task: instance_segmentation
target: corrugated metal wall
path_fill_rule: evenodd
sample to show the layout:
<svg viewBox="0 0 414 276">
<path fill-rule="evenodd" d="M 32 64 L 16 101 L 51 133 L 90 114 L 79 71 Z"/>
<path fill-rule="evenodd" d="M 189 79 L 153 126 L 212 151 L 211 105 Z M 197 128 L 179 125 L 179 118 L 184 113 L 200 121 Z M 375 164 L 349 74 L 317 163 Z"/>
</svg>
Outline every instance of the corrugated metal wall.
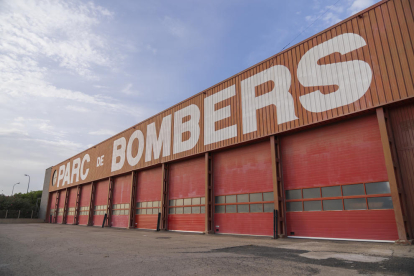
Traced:
<svg viewBox="0 0 414 276">
<path fill-rule="evenodd" d="M 396 147 L 397 147 L 398 163 L 398 169 L 400 170 L 402 178 L 402 196 L 406 205 L 405 208 L 405 215 L 409 223 L 410 223 L 411 237 L 414 237 L 414 104 L 412 104 L 390 110 L 390 114 Z"/>
</svg>

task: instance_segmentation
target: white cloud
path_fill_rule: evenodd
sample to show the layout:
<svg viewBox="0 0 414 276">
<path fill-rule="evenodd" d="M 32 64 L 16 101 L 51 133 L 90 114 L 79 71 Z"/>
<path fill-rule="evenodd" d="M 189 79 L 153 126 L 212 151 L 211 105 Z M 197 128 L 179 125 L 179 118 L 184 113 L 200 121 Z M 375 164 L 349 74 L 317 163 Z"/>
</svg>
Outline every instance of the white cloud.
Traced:
<svg viewBox="0 0 414 276">
<path fill-rule="evenodd" d="M 90 111 L 89 109 L 83 107 L 71 105 L 66 106 L 66 109 L 72 111 L 83 113 L 86 113 Z"/>
<path fill-rule="evenodd" d="M 99 129 L 101 130 L 91 131 L 87 134 L 94 135 L 99 135 L 108 136 L 112 136 L 116 134 L 116 132 L 111 130 L 105 129 Z"/>
<path fill-rule="evenodd" d="M 355 0 L 352 4 L 348 9 L 348 11 L 351 13 L 349 14 L 354 14 L 372 5 L 377 1 L 373 0 Z"/>
</svg>

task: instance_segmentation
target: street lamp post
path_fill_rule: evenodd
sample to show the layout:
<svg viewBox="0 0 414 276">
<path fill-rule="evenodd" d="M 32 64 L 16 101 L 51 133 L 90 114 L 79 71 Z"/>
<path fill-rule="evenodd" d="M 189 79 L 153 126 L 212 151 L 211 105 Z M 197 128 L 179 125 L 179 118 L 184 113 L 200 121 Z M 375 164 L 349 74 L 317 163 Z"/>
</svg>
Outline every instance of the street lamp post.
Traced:
<svg viewBox="0 0 414 276">
<path fill-rule="evenodd" d="M 30 181 L 30 176 L 27 174 L 24 175 L 28 177 L 29 177 L 28 185 L 27 189 L 27 193 L 28 193 Z"/>
<path fill-rule="evenodd" d="M 17 183 L 13 185 L 12 194 L 13 195 L 15 185 L 20 184 L 20 182 Z"/>
</svg>

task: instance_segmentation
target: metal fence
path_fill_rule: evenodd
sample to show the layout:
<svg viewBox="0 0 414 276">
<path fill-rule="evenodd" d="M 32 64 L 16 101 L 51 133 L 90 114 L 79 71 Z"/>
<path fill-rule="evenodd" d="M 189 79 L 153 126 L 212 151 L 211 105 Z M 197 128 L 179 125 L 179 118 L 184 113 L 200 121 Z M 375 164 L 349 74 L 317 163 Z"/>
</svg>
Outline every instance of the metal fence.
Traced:
<svg viewBox="0 0 414 276">
<path fill-rule="evenodd" d="M 30 218 L 37 219 L 39 214 L 38 211 L 32 210 L 0 210 L 0 219 L 5 218 L 12 218 L 16 219 L 21 218 Z"/>
</svg>

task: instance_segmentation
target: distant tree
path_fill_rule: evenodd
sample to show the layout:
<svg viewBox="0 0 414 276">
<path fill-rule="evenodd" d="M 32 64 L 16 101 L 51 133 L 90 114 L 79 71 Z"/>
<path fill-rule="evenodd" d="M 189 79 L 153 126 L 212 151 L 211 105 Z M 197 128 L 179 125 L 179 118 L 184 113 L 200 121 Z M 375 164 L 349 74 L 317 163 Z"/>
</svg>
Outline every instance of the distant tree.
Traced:
<svg viewBox="0 0 414 276">
<path fill-rule="evenodd" d="M 40 198 L 42 194 L 42 191 L 32 191 L 32 192 L 25 194 L 23 194 L 19 193 L 12 196 L 10 196 L 0 195 L 0 210 L 15 210 L 28 211 L 35 210 L 36 206 L 37 198 Z"/>
</svg>

